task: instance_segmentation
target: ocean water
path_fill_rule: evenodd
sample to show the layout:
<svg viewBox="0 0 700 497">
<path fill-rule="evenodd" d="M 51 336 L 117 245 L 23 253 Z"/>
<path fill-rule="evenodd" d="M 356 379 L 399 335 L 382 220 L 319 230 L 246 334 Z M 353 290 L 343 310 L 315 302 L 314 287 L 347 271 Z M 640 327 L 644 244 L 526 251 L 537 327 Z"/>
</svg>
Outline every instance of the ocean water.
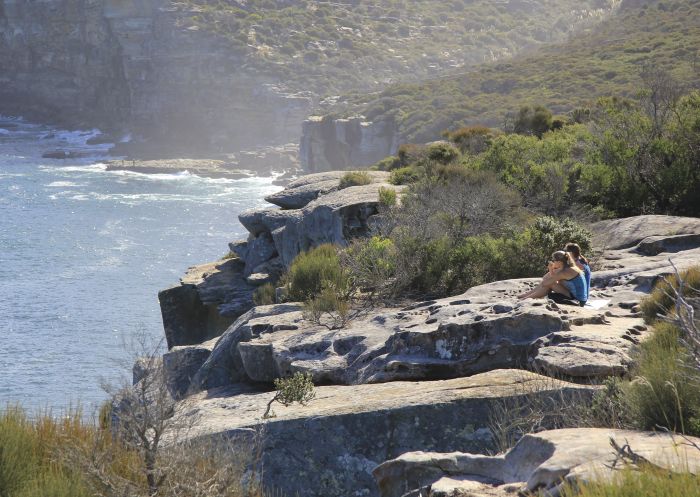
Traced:
<svg viewBox="0 0 700 497">
<path fill-rule="evenodd" d="M 147 336 L 157 340 L 164 334 L 156 292 L 176 283 L 188 266 L 215 260 L 228 252 L 227 242 L 245 235 L 236 215 L 248 208 L 265 205 L 264 196 L 280 189 L 268 178 L 239 180 L 207 179 L 187 174 L 147 175 L 125 172 L 107 172 L 102 163 L 107 146 L 88 147 L 85 142 L 95 132 L 67 132 L 0 116 L 0 407 L 19 402 L 31 411 L 48 408 L 59 411 L 80 404 L 87 413 L 107 397 L 99 385 L 124 376 L 131 352 L 127 350 L 134 337 Z M 43 153 L 57 148 L 86 152 L 90 157 L 71 160 L 41 159 Z"/>
</svg>

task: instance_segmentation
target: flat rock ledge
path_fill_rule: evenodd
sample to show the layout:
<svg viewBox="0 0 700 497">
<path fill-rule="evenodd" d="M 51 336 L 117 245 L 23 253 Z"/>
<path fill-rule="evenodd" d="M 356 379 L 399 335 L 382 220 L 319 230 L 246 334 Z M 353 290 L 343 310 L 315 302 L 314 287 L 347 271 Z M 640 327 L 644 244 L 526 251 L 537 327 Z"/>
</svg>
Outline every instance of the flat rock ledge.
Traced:
<svg viewBox="0 0 700 497">
<path fill-rule="evenodd" d="M 372 472 L 381 462 L 415 450 L 468 450 L 480 452 L 494 449 L 489 417 L 493 407 L 525 395 L 544 398 L 554 393 L 570 402 L 587 402 L 595 388 L 555 380 L 524 371 L 512 370 L 497 370 L 467 378 L 425 382 L 402 382 L 349 386 L 321 386 L 316 388 L 316 396 L 306 407 L 296 404 L 286 407 L 277 404 L 272 408 L 276 417 L 266 421 L 261 419 L 267 403 L 275 393 L 241 392 L 240 388 L 214 390 L 191 397 L 179 406 L 190 416 L 199 416 L 202 420 L 189 436 L 200 437 L 225 435 L 246 444 L 262 430 L 264 434 L 261 447 L 264 482 L 268 488 L 284 489 L 285 494 L 312 497 L 378 496 Z"/>
<path fill-rule="evenodd" d="M 686 439 L 669 434 L 593 428 L 573 428 L 547 431 L 526 435 L 507 453 L 495 456 L 456 452 L 446 453 L 411 452 L 381 464 L 373 471 L 382 497 L 513 497 L 517 495 L 558 495 L 566 481 L 573 484 L 594 481 L 609 481 L 620 469 L 614 469 L 617 457 L 611 445 L 612 439 L 621 447 L 627 444 L 638 454 L 654 464 L 673 472 L 690 472 L 697 475 L 700 471 L 700 452 L 687 441 L 700 443 L 700 439 Z M 623 465 L 618 460 L 618 468 Z"/>
<path fill-rule="evenodd" d="M 254 177 L 255 173 L 251 171 L 238 168 L 237 165 L 222 160 L 204 159 L 166 159 L 162 160 L 115 160 L 107 162 L 107 171 L 127 171 L 145 174 L 181 174 L 186 172 L 197 176 L 209 178 L 241 179 Z"/>
</svg>

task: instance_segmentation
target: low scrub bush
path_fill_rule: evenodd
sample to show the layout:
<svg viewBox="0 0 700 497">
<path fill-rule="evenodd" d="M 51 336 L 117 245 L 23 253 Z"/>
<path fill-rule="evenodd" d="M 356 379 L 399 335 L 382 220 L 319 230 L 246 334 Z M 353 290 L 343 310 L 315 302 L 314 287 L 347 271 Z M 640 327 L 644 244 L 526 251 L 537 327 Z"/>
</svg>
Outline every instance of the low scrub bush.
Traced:
<svg viewBox="0 0 700 497">
<path fill-rule="evenodd" d="M 700 497 L 700 478 L 690 473 L 671 473 L 650 468 L 644 468 L 640 471 L 631 468 L 627 468 L 614 474 L 612 481 L 586 482 L 566 485 L 561 493 L 562 497 Z"/>
<path fill-rule="evenodd" d="M 347 188 L 353 186 L 360 186 L 369 184 L 373 181 L 369 173 L 365 171 L 354 171 L 344 174 L 340 180 L 339 187 L 341 189 Z"/>
<path fill-rule="evenodd" d="M 425 152 L 427 159 L 434 161 L 440 164 L 448 164 L 458 159 L 461 155 L 459 150 L 453 145 L 447 142 L 435 142 L 427 146 Z"/>
<path fill-rule="evenodd" d="M 349 285 L 349 277 L 341 266 L 336 247 L 330 244 L 324 244 L 305 252 L 299 254 L 292 263 L 285 277 L 288 288 L 288 297 L 294 301 L 306 302 L 320 294 L 325 285 L 338 289 L 346 289 Z"/>
<path fill-rule="evenodd" d="M 655 325 L 653 336 L 640 345 L 640 350 L 633 373 L 634 378 L 624 389 L 624 399 L 633 425 L 639 429 L 652 430 L 661 427 L 691 435 L 700 435 L 700 372 L 694 364 L 688 351 L 680 342 L 680 330 L 670 323 L 660 322 Z"/>
<path fill-rule="evenodd" d="M 353 277 L 355 284 L 361 292 L 369 296 L 375 296 L 386 297 L 392 295 L 394 287 L 397 268 L 396 258 L 397 254 L 394 242 L 388 238 L 376 236 L 368 239 L 360 239 L 353 242 L 342 254 L 342 264 Z"/>
<path fill-rule="evenodd" d="M 413 167 L 401 167 L 391 171 L 389 182 L 394 185 L 401 185 L 410 184 L 415 182 L 419 179 L 419 174 L 417 170 Z"/>
<path fill-rule="evenodd" d="M 401 167 L 401 162 L 397 156 L 388 156 L 371 166 L 371 170 L 386 171 L 391 171 L 397 168 Z"/>
<path fill-rule="evenodd" d="M 271 411 L 271 407 L 273 403 L 277 402 L 286 407 L 296 402 L 304 406 L 315 397 L 314 384 L 310 373 L 295 372 L 291 377 L 283 378 L 275 378 L 274 385 L 277 391 L 275 395 L 268 403 L 263 418 L 275 417 Z"/>
<path fill-rule="evenodd" d="M 592 243 L 592 234 L 585 228 L 571 219 L 566 218 L 560 219 L 547 216 L 543 216 L 536 219 L 534 223 L 529 227 L 525 231 L 519 238 L 518 244 L 521 248 L 517 263 L 523 268 L 523 272 L 530 276 L 536 276 L 544 273 L 546 269 L 546 262 L 554 251 L 563 250 L 564 246 L 570 242 L 577 243 L 581 248 L 582 254 L 590 254 Z"/>
<path fill-rule="evenodd" d="M 275 286 L 270 283 L 266 283 L 256 289 L 253 295 L 253 301 L 257 306 L 266 305 L 270 305 L 276 303 L 276 291 Z"/>
<path fill-rule="evenodd" d="M 640 306 L 646 321 L 651 323 L 658 319 L 658 315 L 666 315 L 673 312 L 675 304 L 675 293 L 679 287 L 677 275 L 673 274 L 662 279 L 656 284 L 653 291 L 647 297 L 642 300 Z M 684 297 L 691 298 L 700 296 L 700 266 L 696 266 L 680 272 L 680 276 L 684 283 Z"/>
<path fill-rule="evenodd" d="M 392 188 L 380 187 L 379 192 L 379 200 L 380 204 L 386 207 L 391 207 L 396 205 L 397 199 L 397 195 L 396 191 Z"/>
</svg>

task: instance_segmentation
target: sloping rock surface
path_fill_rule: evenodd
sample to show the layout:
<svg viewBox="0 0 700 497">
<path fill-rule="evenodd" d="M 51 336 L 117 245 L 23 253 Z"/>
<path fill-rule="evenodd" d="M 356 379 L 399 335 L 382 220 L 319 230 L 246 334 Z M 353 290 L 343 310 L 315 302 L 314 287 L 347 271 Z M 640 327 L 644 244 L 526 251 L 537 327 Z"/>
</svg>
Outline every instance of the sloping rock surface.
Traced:
<svg viewBox="0 0 700 497">
<path fill-rule="evenodd" d="M 525 371 L 498 370 L 466 378 L 426 382 L 399 382 L 369 385 L 343 386 L 321 386 L 316 388 L 316 397 L 306 406 L 293 405 L 286 407 L 276 404 L 273 408 L 275 417 L 265 422 L 260 419 L 274 392 L 259 393 L 222 390 L 214 390 L 191 397 L 179 407 L 191 416 L 200 416 L 203 421 L 190 436 L 224 434 L 234 440 L 247 440 L 264 426 L 264 435 L 261 447 L 264 481 L 269 487 L 282 488 L 287 495 L 302 495 L 306 497 L 344 497 L 356 495 L 378 495 L 371 471 L 381 462 L 410 450 L 427 449 L 484 451 L 494 447 L 489 427 L 489 414 L 494 406 L 526 394 L 536 397 L 551 396 L 555 390 L 571 402 L 585 402 L 591 395 L 592 388 L 548 379 Z"/>
<path fill-rule="evenodd" d="M 697 475 L 700 470 L 700 452 L 680 437 L 668 434 L 592 428 L 577 428 L 547 431 L 526 435 L 507 453 L 490 457 L 477 454 L 412 452 L 381 464 L 373 472 L 379 487 L 381 497 L 404 497 L 410 495 L 429 497 L 461 496 L 478 497 L 509 496 L 531 492 L 557 496 L 564 482 L 581 482 L 610 480 L 615 473 L 616 454 L 610 443 L 612 439 L 621 447 L 628 443 L 637 454 L 654 464 L 672 471 L 689 471 Z M 689 439 L 699 444 L 700 439 Z"/>
</svg>

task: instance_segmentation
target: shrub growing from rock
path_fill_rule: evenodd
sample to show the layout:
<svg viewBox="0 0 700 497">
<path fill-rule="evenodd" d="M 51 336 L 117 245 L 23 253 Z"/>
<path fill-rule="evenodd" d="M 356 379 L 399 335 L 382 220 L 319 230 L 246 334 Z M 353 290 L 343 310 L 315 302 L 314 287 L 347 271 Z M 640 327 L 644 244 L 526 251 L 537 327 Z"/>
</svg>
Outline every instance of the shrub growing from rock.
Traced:
<svg viewBox="0 0 700 497">
<path fill-rule="evenodd" d="M 350 285 L 349 276 L 341 266 L 336 247 L 330 244 L 323 244 L 306 252 L 299 254 L 292 263 L 285 277 L 288 288 L 288 297 L 294 301 L 306 302 L 320 294 L 325 285 L 338 289 L 345 289 Z"/>
<path fill-rule="evenodd" d="M 352 172 L 349 172 L 343 175 L 344 176 L 340 179 L 339 188 L 342 189 L 347 188 L 353 186 L 360 186 L 370 184 L 372 180 L 371 176 L 365 171 L 356 171 Z"/>
<path fill-rule="evenodd" d="M 270 411 L 273 403 L 278 402 L 286 407 L 296 402 L 305 405 L 315 397 L 314 385 L 310 373 L 295 372 L 293 376 L 286 378 L 275 378 L 274 385 L 277 391 L 274 397 L 270 400 L 264 413 L 263 418 L 267 418 L 275 416 Z"/>
<path fill-rule="evenodd" d="M 276 303 L 276 290 L 274 286 L 270 283 L 266 283 L 256 289 L 253 295 L 253 301 L 257 306 L 264 305 L 270 305 Z"/>
<path fill-rule="evenodd" d="M 678 277 L 674 274 L 659 281 L 650 295 L 643 299 L 640 304 L 641 309 L 647 322 L 651 323 L 657 320 L 659 315 L 664 316 L 673 312 L 675 305 L 675 292 L 679 289 Z M 685 297 L 693 298 L 700 296 L 700 265 L 680 272 L 680 277 L 684 283 L 684 293 Z"/>
<path fill-rule="evenodd" d="M 397 196 L 396 191 L 392 188 L 380 187 L 379 192 L 379 200 L 380 204 L 386 207 L 390 207 L 396 205 L 397 200 Z"/>
<path fill-rule="evenodd" d="M 624 389 L 624 399 L 633 425 L 639 429 L 652 430 L 661 427 L 691 435 L 700 435 L 700 371 L 694 363 L 689 352 L 680 342 L 680 330 L 671 323 L 660 322 L 655 325 L 653 336 L 641 344 L 636 366 L 633 370 L 633 379 Z"/>
</svg>

